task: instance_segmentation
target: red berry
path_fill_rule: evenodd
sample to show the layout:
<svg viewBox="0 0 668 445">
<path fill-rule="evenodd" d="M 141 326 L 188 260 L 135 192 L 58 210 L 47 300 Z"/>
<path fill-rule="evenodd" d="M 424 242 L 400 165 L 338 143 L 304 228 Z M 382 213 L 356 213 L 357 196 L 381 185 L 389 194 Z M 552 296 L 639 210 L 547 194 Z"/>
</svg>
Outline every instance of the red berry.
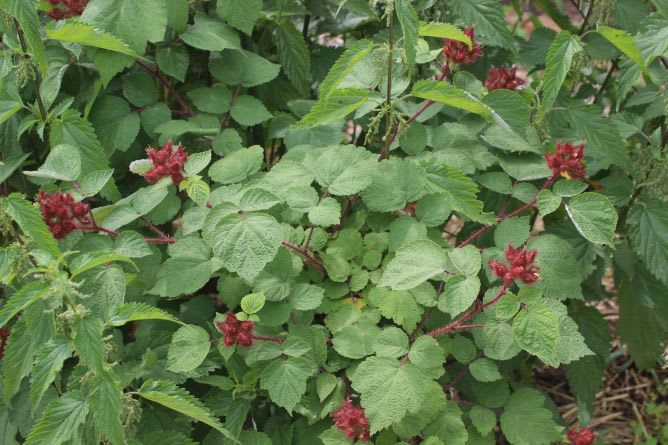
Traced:
<svg viewBox="0 0 668 445">
<path fill-rule="evenodd" d="M 247 320 L 239 322 L 235 314 L 231 312 L 227 312 L 225 322 L 216 322 L 216 326 L 223 336 L 223 341 L 226 346 L 231 346 L 238 344 L 244 347 L 248 347 L 252 346 L 254 338 L 253 332 L 254 324 L 252 321 Z"/>
<path fill-rule="evenodd" d="M 85 225 L 90 224 L 89 207 L 86 203 L 75 202 L 73 196 L 69 193 L 65 193 L 58 191 L 53 194 L 48 194 L 41 191 L 36 200 L 40 205 L 40 211 L 43 219 L 56 239 L 62 239 L 77 228 L 78 225 Z"/>
<path fill-rule="evenodd" d="M 552 171 L 554 175 L 558 175 L 566 173 L 571 177 L 577 179 L 585 178 L 584 149 L 585 144 L 574 145 L 571 143 L 557 143 L 555 153 L 551 154 L 545 154 L 545 158 L 548 166 Z"/>
<path fill-rule="evenodd" d="M 146 180 L 152 184 L 164 177 L 171 176 L 173 184 L 178 185 L 184 178 L 182 171 L 183 166 L 188 158 L 188 153 L 185 152 L 181 144 L 177 146 L 175 151 L 172 141 L 168 140 L 159 151 L 150 147 L 146 150 L 149 161 L 153 164 L 153 168 L 143 175 Z"/>
<path fill-rule="evenodd" d="M 490 92 L 496 89 L 503 89 L 514 90 L 525 83 L 524 81 L 516 76 L 517 67 L 513 67 L 509 69 L 505 67 L 497 68 L 493 66 L 489 69 L 484 85 Z"/>
<path fill-rule="evenodd" d="M 446 62 L 451 62 L 460 65 L 466 65 L 474 63 L 477 59 L 481 57 L 482 53 L 479 45 L 475 43 L 475 33 L 473 27 L 464 29 L 464 33 L 470 38 L 473 43 L 470 49 L 465 43 L 449 39 L 444 39 L 443 46 L 443 54 L 446 59 Z"/>
<path fill-rule="evenodd" d="M 596 433 L 588 428 L 583 428 L 579 430 L 574 429 L 570 429 L 567 434 L 568 438 L 572 445 L 592 445 L 596 438 Z"/>
</svg>

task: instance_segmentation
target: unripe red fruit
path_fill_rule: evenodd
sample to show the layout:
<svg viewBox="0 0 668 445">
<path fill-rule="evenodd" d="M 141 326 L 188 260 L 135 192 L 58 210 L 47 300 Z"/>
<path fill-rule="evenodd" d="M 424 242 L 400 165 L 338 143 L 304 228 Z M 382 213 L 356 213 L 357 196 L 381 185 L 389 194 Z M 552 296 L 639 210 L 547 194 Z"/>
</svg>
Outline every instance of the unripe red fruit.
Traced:
<svg viewBox="0 0 668 445">
<path fill-rule="evenodd" d="M 368 441 L 370 437 L 369 423 L 367 418 L 365 417 L 364 408 L 360 407 L 355 407 L 350 399 L 346 399 L 342 404 L 338 410 L 331 414 L 331 416 L 335 423 L 335 426 L 343 431 L 347 439 L 355 439 L 363 441 Z"/>
<path fill-rule="evenodd" d="M 147 150 L 148 159 L 153 164 L 153 168 L 143 174 L 144 178 L 151 184 L 155 183 L 162 178 L 170 176 L 175 186 L 185 179 L 182 170 L 188 158 L 188 153 L 184 151 L 183 147 L 180 143 L 174 151 L 173 140 L 168 140 L 159 151 L 149 147 Z"/>
<path fill-rule="evenodd" d="M 515 249 L 513 245 L 509 244 L 504 253 L 504 256 L 509 265 L 508 266 L 498 261 L 490 260 L 488 264 L 494 275 L 498 278 L 502 279 L 506 285 L 510 285 L 515 280 L 519 280 L 526 284 L 530 284 L 535 282 L 540 278 L 538 274 L 539 268 L 533 264 L 537 254 L 537 249 L 527 251 L 525 247 L 519 250 Z"/>
<path fill-rule="evenodd" d="M 579 430 L 574 429 L 570 429 L 567 434 L 568 438 L 572 445 L 592 445 L 596 438 L 596 433 L 588 428 L 583 428 Z"/>
<path fill-rule="evenodd" d="M 227 312 L 225 322 L 216 322 L 216 327 L 223 336 L 223 341 L 226 346 L 231 346 L 238 344 L 244 347 L 248 347 L 252 346 L 254 338 L 253 333 L 254 324 L 251 320 L 239 321 L 234 313 Z"/>
<path fill-rule="evenodd" d="M 449 62 L 460 65 L 466 65 L 474 63 L 477 59 L 481 57 L 482 53 L 479 45 L 475 43 L 475 34 L 474 30 L 471 26 L 463 31 L 471 40 L 473 44 L 470 49 L 465 43 L 459 41 L 448 39 L 444 39 L 443 44 L 443 54 L 446 59 L 446 63 Z"/>
<path fill-rule="evenodd" d="M 514 90 L 525 83 L 524 81 L 516 76 L 517 67 L 513 67 L 509 69 L 505 67 L 497 68 L 493 66 L 489 69 L 484 85 L 489 92 L 498 89 L 503 89 Z"/>
<path fill-rule="evenodd" d="M 40 211 L 43 219 L 56 239 L 62 239 L 77 228 L 78 225 L 86 225 L 92 223 L 89 214 L 89 208 L 87 204 L 74 201 L 74 197 L 69 193 L 65 193 L 58 191 L 50 195 L 44 192 L 39 193 L 37 200 L 40 205 Z"/>
<path fill-rule="evenodd" d="M 566 172 L 571 177 L 577 179 L 585 178 L 584 152 L 583 151 L 585 144 L 574 145 L 571 143 L 558 143 L 554 154 L 545 154 L 545 158 L 548 166 L 553 172 L 555 176 Z"/>
</svg>

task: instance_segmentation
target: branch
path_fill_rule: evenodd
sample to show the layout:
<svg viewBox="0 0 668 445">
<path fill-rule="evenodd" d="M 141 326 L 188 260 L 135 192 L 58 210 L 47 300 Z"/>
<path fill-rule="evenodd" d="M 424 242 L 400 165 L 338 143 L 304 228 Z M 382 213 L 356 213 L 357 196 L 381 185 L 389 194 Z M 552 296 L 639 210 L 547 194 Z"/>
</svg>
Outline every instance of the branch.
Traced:
<svg viewBox="0 0 668 445">
<path fill-rule="evenodd" d="M 387 108 L 386 113 L 386 124 L 385 145 L 380 154 L 380 160 L 389 157 L 391 143 L 394 139 L 389 136 L 392 134 L 392 115 L 391 111 L 392 101 L 391 93 L 392 87 L 392 68 L 393 38 L 393 20 L 394 14 L 393 11 L 389 18 L 388 56 L 387 59 L 387 77 L 386 102 Z"/>
<path fill-rule="evenodd" d="M 595 0 L 591 0 L 589 4 L 589 7 L 585 16 L 582 24 L 580 29 L 578 33 L 578 35 L 582 35 L 594 10 Z"/>
<path fill-rule="evenodd" d="M 174 87 L 160 72 L 158 67 L 152 68 L 147 65 L 143 62 L 139 60 L 135 60 L 136 64 L 163 84 L 164 87 L 171 93 L 174 98 L 181 106 L 183 110 L 182 113 L 185 116 L 190 117 L 194 116 L 194 113 L 190 107 L 185 101 L 181 95 L 176 91 Z"/>
<path fill-rule="evenodd" d="M 285 247 L 294 251 L 299 254 L 305 259 L 308 264 L 324 273 L 326 272 L 323 263 L 311 254 L 308 250 L 287 241 L 283 241 L 282 244 Z"/>
</svg>

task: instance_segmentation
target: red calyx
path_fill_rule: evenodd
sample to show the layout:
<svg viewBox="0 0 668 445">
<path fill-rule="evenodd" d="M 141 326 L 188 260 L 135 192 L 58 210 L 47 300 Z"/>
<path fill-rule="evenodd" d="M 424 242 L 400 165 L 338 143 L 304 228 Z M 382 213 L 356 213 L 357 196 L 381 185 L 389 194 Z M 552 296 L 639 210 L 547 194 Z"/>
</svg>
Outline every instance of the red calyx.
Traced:
<svg viewBox="0 0 668 445">
<path fill-rule="evenodd" d="M 254 338 L 253 334 L 254 322 L 247 320 L 243 321 L 239 321 L 234 313 L 230 312 L 227 312 L 225 322 L 216 322 L 216 326 L 223 335 L 224 337 L 224 344 L 227 346 L 232 346 L 238 344 L 244 347 L 250 347 L 253 343 Z"/>
<path fill-rule="evenodd" d="M 514 90 L 524 84 L 524 80 L 517 77 L 516 73 L 517 67 L 508 68 L 504 67 L 497 68 L 493 66 L 489 69 L 484 85 L 489 92 L 498 89 L 503 89 Z"/>
<path fill-rule="evenodd" d="M 567 434 L 568 438 L 572 445 L 592 445 L 596 438 L 596 433 L 588 428 L 583 428 L 579 430 L 574 429 L 570 429 Z"/>
<path fill-rule="evenodd" d="M 526 248 L 519 249 L 515 249 L 513 245 L 509 244 L 504 253 L 504 256 L 509 265 L 494 260 L 490 260 L 488 264 L 495 277 L 502 279 L 505 285 L 509 285 L 515 280 L 519 280 L 526 284 L 531 284 L 535 282 L 540 278 L 538 274 L 539 268 L 533 264 L 535 260 L 538 251 L 535 249 L 527 252 Z"/>
<path fill-rule="evenodd" d="M 48 0 L 50 4 L 55 7 L 47 14 L 52 18 L 56 20 L 78 16 L 82 14 L 89 0 Z"/>
<path fill-rule="evenodd" d="M 188 153 L 184 151 L 183 147 L 180 143 L 174 151 L 173 140 L 168 140 L 160 150 L 156 150 L 151 147 L 147 148 L 147 154 L 150 161 L 154 167 L 143 175 L 146 180 L 152 184 L 164 177 L 170 176 L 174 184 L 178 185 L 184 178 L 182 171 L 183 166 L 188 158 Z"/>
<path fill-rule="evenodd" d="M 40 211 L 43 219 L 56 239 L 62 239 L 77 228 L 78 225 L 83 225 L 90 224 L 91 220 L 88 214 L 90 209 L 87 204 L 74 201 L 74 197 L 69 193 L 65 193 L 58 191 L 50 195 L 44 192 L 39 193 L 37 200 L 41 207 Z"/>
<path fill-rule="evenodd" d="M 4 350 L 8 339 L 10 335 L 10 330 L 6 328 L 2 328 L 1 330 L 0 328 L 0 359 L 1 361 L 4 355 Z"/>
<path fill-rule="evenodd" d="M 545 158 L 548 166 L 552 171 L 554 175 L 567 174 L 571 177 L 577 179 L 581 179 L 585 178 L 584 148 L 585 144 L 574 145 L 571 143 L 557 143 L 555 153 L 551 154 L 545 154 Z"/>
<path fill-rule="evenodd" d="M 364 408 L 360 407 L 355 407 L 350 399 L 346 399 L 342 404 L 339 409 L 331 414 L 331 418 L 335 421 L 335 426 L 343 431 L 347 439 L 355 439 L 363 441 L 369 441 L 370 437 L 369 423 L 367 418 L 365 417 Z"/>
<path fill-rule="evenodd" d="M 475 43 L 475 33 L 473 28 L 469 27 L 463 31 L 471 40 L 473 43 L 470 49 L 465 43 L 449 39 L 444 39 L 443 44 L 443 54 L 446 59 L 446 62 L 451 62 L 460 65 L 466 65 L 474 63 L 477 59 L 481 57 L 482 53 L 479 45 Z"/>
</svg>

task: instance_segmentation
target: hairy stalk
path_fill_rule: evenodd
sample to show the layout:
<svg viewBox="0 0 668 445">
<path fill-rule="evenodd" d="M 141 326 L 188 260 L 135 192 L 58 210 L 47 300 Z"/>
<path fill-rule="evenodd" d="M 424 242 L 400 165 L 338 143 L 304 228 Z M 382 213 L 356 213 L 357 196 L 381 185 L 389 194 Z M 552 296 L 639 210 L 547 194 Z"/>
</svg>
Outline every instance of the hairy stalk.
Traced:
<svg viewBox="0 0 668 445">
<path fill-rule="evenodd" d="M 281 344 L 285 342 L 285 339 L 283 338 L 274 337 L 264 336 L 252 335 L 252 339 L 256 340 L 273 342 L 276 343 Z"/>
<path fill-rule="evenodd" d="M 35 92 L 36 100 L 39 108 L 42 121 L 46 122 L 47 118 L 47 113 L 40 92 L 40 83 L 38 77 L 39 73 L 35 73 L 32 77 L 32 81 Z M 15 25 L 21 48 L 25 56 L 28 57 L 27 52 L 27 46 L 24 34 L 17 19 L 14 19 L 14 25 Z"/>
<path fill-rule="evenodd" d="M 149 74 L 156 78 L 170 93 L 174 98 L 178 102 L 182 108 L 182 114 L 187 117 L 191 117 L 194 116 L 194 113 L 190 107 L 183 98 L 170 83 L 160 72 L 158 67 L 152 68 L 147 65 L 143 62 L 139 60 L 136 60 L 135 63 Z"/>
<path fill-rule="evenodd" d="M 393 40 L 393 22 L 394 12 L 391 12 L 388 18 L 388 25 L 389 29 L 388 44 L 387 71 L 386 104 L 386 123 L 385 144 L 383 149 L 380 154 L 380 158 L 383 159 L 389 157 L 392 140 L 391 136 L 392 132 L 392 98 L 391 94 L 392 86 L 392 62 L 394 41 Z"/>
<path fill-rule="evenodd" d="M 325 273 L 325 269 L 323 263 L 314 256 L 306 249 L 287 241 L 283 241 L 282 244 L 285 247 L 294 251 L 302 256 L 306 261 L 310 265 Z"/>
</svg>

